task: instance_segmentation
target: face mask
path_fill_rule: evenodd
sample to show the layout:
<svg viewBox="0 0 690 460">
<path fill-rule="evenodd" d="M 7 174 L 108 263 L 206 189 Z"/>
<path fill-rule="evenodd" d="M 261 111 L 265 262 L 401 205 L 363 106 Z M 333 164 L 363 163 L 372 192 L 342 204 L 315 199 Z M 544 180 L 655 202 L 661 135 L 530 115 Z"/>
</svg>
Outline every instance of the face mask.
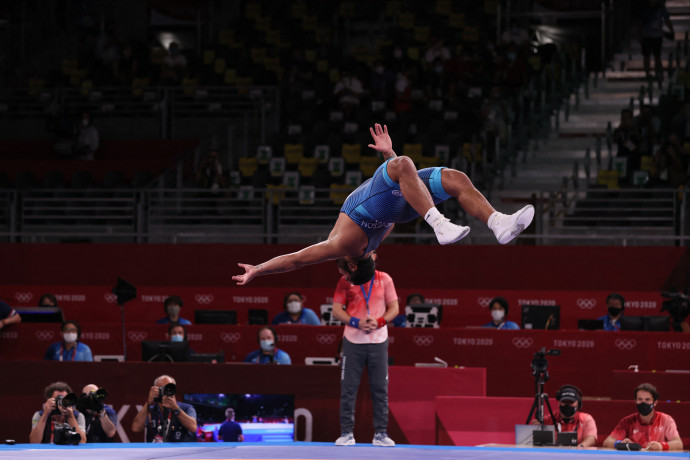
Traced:
<svg viewBox="0 0 690 460">
<path fill-rule="evenodd" d="M 63 333 L 63 338 L 66 343 L 75 343 L 77 340 L 77 335 L 79 335 L 75 332 L 69 332 L 67 333 Z"/>
<path fill-rule="evenodd" d="M 292 314 L 296 314 L 300 312 L 301 310 L 301 303 L 297 301 L 292 301 L 287 303 L 287 311 Z"/>
<path fill-rule="evenodd" d="M 179 335 L 175 334 L 177 335 L 172 335 L 170 339 L 171 342 L 182 342 L 184 341 L 184 337 L 183 335 Z"/>
<path fill-rule="evenodd" d="M 559 404 L 559 410 L 562 415 L 566 418 L 571 418 L 575 413 L 577 409 L 576 407 L 569 405 L 565 405 L 561 404 L 560 406 Z"/>
<path fill-rule="evenodd" d="M 649 415 L 652 412 L 653 408 L 653 404 L 643 403 L 638 403 L 637 406 L 638 412 L 643 416 Z"/>
<path fill-rule="evenodd" d="M 179 315 L 181 308 L 182 307 L 176 306 L 168 306 L 167 309 L 168 315 L 172 317 L 175 317 Z"/>
<path fill-rule="evenodd" d="M 268 351 L 273 350 L 274 346 L 274 341 L 272 340 L 260 340 L 260 346 L 263 351 Z"/>
<path fill-rule="evenodd" d="M 503 320 L 505 315 L 503 310 L 492 310 L 491 313 L 491 315 L 494 321 L 499 321 Z"/>
<path fill-rule="evenodd" d="M 614 307 L 609 307 L 608 310 L 608 312 L 611 317 L 615 317 L 619 315 L 623 309 Z"/>
</svg>

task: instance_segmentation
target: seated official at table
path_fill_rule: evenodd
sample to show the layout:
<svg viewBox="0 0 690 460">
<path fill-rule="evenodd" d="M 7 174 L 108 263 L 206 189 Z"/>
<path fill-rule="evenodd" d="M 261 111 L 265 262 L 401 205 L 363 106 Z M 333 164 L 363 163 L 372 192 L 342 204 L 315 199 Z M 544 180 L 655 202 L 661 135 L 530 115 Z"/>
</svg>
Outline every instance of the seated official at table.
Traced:
<svg viewBox="0 0 690 460">
<path fill-rule="evenodd" d="M 637 412 L 627 416 L 622 419 L 603 443 L 603 447 L 614 448 L 620 443 L 637 443 L 644 449 L 653 451 L 672 450 L 682 450 L 683 447 L 675 421 L 670 415 L 655 410 L 659 395 L 656 387 L 649 383 L 643 383 L 635 389 L 635 401 L 637 408 Z"/>
<path fill-rule="evenodd" d="M 77 321 L 69 320 L 62 323 L 61 332 L 63 340 L 50 345 L 44 356 L 44 360 L 69 361 L 93 361 L 92 353 L 89 346 L 79 341 L 81 337 L 81 327 Z"/>
<path fill-rule="evenodd" d="M 321 320 L 314 311 L 308 308 L 304 307 L 304 296 L 297 292 L 291 292 L 285 296 L 283 305 L 284 311 L 275 316 L 271 323 L 272 325 L 287 324 L 321 325 Z"/>
<path fill-rule="evenodd" d="M 609 331 L 620 331 L 621 326 L 620 319 L 623 314 L 625 306 L 625 300 L 623 296 L 617 293 L 611 293 L 606 297 L 607 310 L 607 314 L 596 319 L 603 321 L 604 330 Z"/>
<path fill-rule="evenodd" d="M 278 342 L 277 335 L 274 329 L 269 326 L 265 326 L 258 331 L 257 338 L 260 348 L 248 354 L 244 361 L 245 363 L 266 364 L 291 364 L 291 357 L 284 351 L 277 348 Z"/>
<path fill-rule="evenodd" d="M 500 330 L 516 330 L 521 328 L 514 322 L 506 320 L 509 310 L 509 306 L 507 300 L 502 297 L 494 297 L 489 304 L 492 321 L 482 326 L 482 327 L 493 328 Z"/>
<path fill-rule="evenodd" d="M 550 425 L 556 425 L 559 432 L 577 432 L 577 443 L 579 447 L 592 447 L 596 445 L 597 435 L 597 427 L 593 417 L 589 414 L 581 411 L 582 405 L 582 393 L 578 388 L 573 385 L 563 385 L 556 393 L 556 399 L 559 403 L 558 411 L 554 415 L 555 423 L 551 419 L 550 414 L 546 414 L 544 418 L 544 423 Z M 539 423 L 533 419 L 532 423 Z"/>
</svg>

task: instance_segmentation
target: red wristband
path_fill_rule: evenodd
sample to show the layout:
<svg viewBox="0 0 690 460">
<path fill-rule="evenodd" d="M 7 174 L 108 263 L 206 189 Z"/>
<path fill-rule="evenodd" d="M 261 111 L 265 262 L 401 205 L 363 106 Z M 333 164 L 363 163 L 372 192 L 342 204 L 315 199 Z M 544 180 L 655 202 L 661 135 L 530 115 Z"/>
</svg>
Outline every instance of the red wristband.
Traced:
<svg viewBox="0 0 690 460">
<path fill-rule="evenodd" d="M 668 442 L 662 442 L 664 441 L 660 442 L 661 446 L 662 446 L 662 450 L 669 450 L 669 447 Z"/>
<path fill-rule="evenodd" d="M 377 324 L 378 328 L 382 328 L 382 327 L 386 326 L 387 322 L 386 321 L 383 317 L 381 317 L 377 319 Z"/>
</svg>

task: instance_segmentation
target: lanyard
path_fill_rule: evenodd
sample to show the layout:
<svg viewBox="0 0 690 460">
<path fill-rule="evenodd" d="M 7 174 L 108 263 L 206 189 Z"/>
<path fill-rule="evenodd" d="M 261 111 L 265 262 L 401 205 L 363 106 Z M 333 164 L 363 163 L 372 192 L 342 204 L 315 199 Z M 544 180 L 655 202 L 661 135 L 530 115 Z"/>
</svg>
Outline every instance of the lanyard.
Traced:
<svg viewBox="0 0 690 460">
<path fill-rule="evenodd" d="M 370 299 L 374 283 L 375 276 L 371 279 L 370 283 L 369 292 L 368 294 L 366 293 L 363 285 L 360 285 L 361 290 L 364 297 L 367 309 L 367 314 L 369 314 L 369 299 Z"/>
<path fill-rule="evenodd" d="M 71 359 L 68 360 L 70 361 L 74 361 L 77 349 L 77 343 L 75 343 L 75 344 L 72 351 L 72 355 Z M 59 359 L 59 361 L 63 361 L 63 354 L 65 350 L 64 348 L 64 344 L 61 344 Z"/>
</svg>

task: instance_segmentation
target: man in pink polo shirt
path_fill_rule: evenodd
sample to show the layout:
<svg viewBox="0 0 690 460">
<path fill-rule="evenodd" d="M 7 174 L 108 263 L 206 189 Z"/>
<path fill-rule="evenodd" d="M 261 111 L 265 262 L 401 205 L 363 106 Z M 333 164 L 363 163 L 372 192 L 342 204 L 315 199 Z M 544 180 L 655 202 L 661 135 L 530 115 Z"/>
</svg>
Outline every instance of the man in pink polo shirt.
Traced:
<svg viewBox="0 0 690 460">
<path fill-rule="evenodd" d="M 582 403 L 582 393 L 580 389 L 573 385 L 567 384 L 561 387 L 556 393 L 556 399 L 559 404 L 559 410 L 554 414 L 555 424 L 550 415 L 546 414 L 544 418 L 544 423 L 557 426 L 559 432 L 577 432 L 577 445 L 580 447 L 592 447 L 596 445 L 597 435 L 597 429 L 595 421 L 591 415 L 581 411 Z M 535 418 L 531 423 L 538 423 Z"/>
<path fill-rule="evenodd" d="M 375 435 L 372 441 L 372 445 L 390 447 L 396 445 L 387 434 L 388 420 L 388 331 L 387 324 L 397 316 L 399 310 L 398 297 L 391 277 L 386 273 L 375 270 L 373 279 L 361 285 L 352 285 L 348 265 L 355 263 L 344 259 L 338 259 L 338 267 L 342 276 L 338 282 L 334 296 L 332 314 L 345 325 L 342 350 L 340 414 L 341 436 L 336 440 L 335 445 L 347 446 L 356 444 L 353 433 L 355 403 L 362 372 L 366 365 L 368 371 L 373 410 Z"/>
<path fill-rule="evenodd" d="M 643 449 L 652 451 L 671 450 L 682 450 L 683 446 L 674 419 L 669 415 L 655 410 L 659 395 L 655 386 L 649 383 L 644 383 L 635 388 L 635 400 L 638 412 L 627 416 L 622 419 L 603 443 L 603 447 L 615 448 L 619 444 L 638 443 Z"/>
</svg>

